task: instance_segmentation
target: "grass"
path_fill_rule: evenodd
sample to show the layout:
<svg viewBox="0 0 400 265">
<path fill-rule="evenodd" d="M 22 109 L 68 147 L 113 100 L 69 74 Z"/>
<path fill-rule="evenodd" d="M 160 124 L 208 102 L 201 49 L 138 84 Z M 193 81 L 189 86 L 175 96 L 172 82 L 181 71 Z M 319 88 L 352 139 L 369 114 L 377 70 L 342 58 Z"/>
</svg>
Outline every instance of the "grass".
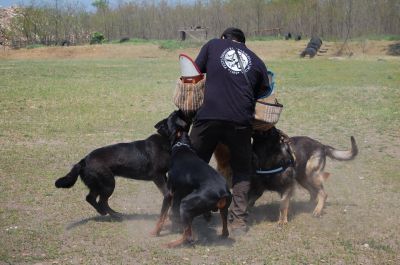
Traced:
<svg viewBox="0 0 400 265">
<path fill-rule="evenodd" d="M 267 192 L 258 203 L 252 217 L 257 219 L 246 237 L 225 242 L 218 241 L 215 234 L 221 227 L 216 215 L 210 225 L 199 218 L 195 223 L 199 243 L 196 247 L 171 250 L 161 249 L 161 244 L 176 238 L 177 234 L 164 233 L 161 238 L 150 238 L 147 234 L 155 223 L 162 198 L 153 184 L 117 178 L 117 188 L 110 202 L 116 209 L 131 215 L 130 219 L 120 223 L 99 217 L 84 200 L 87 190 L 80 181 L 70 190 L 56 190 L 53 185 L 55 179 L 66 173 L 70 167 L 90 150 L 107 144 L 145 138 L 154 131 L 153 125 L 174 109 L 171 98 L 179 69 L 176 58 L 154 58 L 119 59 L 27 60 L 0 60 L 0 263 L 117 264 L 300 264 L 351 264 L 358 263 L 381 264 L 398 264 L 400 250 L 398 228 L 400 175 L 399 164 L 400 61 L 363 59 L 338 61 L 321 58 L 310 60 L 293 59 L 269 61 L 268 66 L 276 73 L 279 99 L 285 105 L 278 127 L 291 135 L 307 135 L 340 149 L 347 149 L 350 144 L 349 136 L 354 135 L 361 151 L 354 162 L 328 162 L 327 170 L 333 174 L 326 185 L 329 196 L 326 215 L 319 219 L 313 218 L 305 205 L 308 196 L 300 191 L 295 197 L 289 216 L 289 225 L 281 230 L 275 226 L 279 197 Z M 198 232 L 200 228 L 208 228 L 207 233 Z M 367 243 L 369 248 L 362 247 Z"/>
<path fill-rule="evenodd" d="M 45 45 L 41 44 L 29 44 L 31 45 L 27 45 L 26 48 L 27 49 L 29 49 L 42 48 L 47 47 Z"/>
<path fill-rule="evenodd" d="M 400 39 L 400 35 L 393 35 L 387 34 L 389 35 L 370 35 L 359 37 L 354 38 L 354 40 L 374 40 L 391 41 L 399 41 Z"/>
</svg>

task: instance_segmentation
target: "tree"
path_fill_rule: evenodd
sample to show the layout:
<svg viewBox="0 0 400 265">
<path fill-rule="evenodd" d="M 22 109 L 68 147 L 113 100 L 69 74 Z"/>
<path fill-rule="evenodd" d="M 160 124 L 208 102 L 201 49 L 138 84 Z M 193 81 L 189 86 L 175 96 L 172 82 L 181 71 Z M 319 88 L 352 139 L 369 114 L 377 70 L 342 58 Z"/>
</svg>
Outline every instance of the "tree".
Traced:
<svg viewBox="0 0 400 265">
<path fill-rule="evenodd" d="M 110 33 L 109 29 L 107 25 L 106 16 L 109 6 L 109 1 L 107 0 L 94 0 L 92 3 L 93 6 L 96 7 L 98 13 L 101 13 L 102 15 L 104 30 L 108 40 L 110 40 Z"/>
</svg>

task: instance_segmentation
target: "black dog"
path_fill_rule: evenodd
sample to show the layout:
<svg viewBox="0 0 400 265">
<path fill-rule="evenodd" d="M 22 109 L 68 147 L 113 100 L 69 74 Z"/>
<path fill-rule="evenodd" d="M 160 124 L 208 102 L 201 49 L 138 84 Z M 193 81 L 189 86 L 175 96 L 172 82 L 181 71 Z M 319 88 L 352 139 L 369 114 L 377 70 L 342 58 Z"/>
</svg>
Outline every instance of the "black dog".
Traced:
<svg viewBox="0 0 400 265">
<path fill-rule="evenodd" d="M 166 131 L 171 135 L 172 152 L 171 157 L 171 166 L 168 172 L 168 195 L 164 197 L 160 218 L 152 234 L 159 235 L 165 220 L 167 216 L 168 210 L 172 203 L 173 216 L 179 216 L 184 229 L 182 238 L 169 243 L 166 247 L 174 247 L 186 242 L 192 242 L 192 221 L 196 216 L 213 211 L 219 210 L 221 215 L 223 225 L 222 236 L 226 238 L 229 234 L 227 227 L 227 221 L 228 209 L 231 202 L 231 194 L 224 178 L 210 166 L 198 157 L 192 148 L 189 137 L 187 133 L 188 125 L 184 122 L 184 118 L 174 118 L 178 121 L 168 123 L 169 127 L 164 127 L 165 122 L 158 125 L 158 129 Z M 172 116 L 177 112 L 174 112 Z"/>
<path fill-rule="evenodd" d="M 169 135 L 163 134 L 161 130 L 158 134 L 154 134 L 146 139 L 127 143 L 120 143 L 108 146 L 102 147 L 93 151 L 83 158 L 81 161 L 74 165 L 72 169 L 66 176 L 59 179 L 54 183 L 57 188 L 71 188 L 75 183 L 79 175 L 90 191 L 85 199 L 102 215 L 108 214 L 116 218 L 121 218 L 120 214 L 111 209 L 108 204 L 108 200 L 115 188 L 115 176 L 119 176 L 132 179 L 153 181 L 164 196 L 168 193 L 166 182 L 166 176 L 170 163 L 170 159 L 171 147 L 169 139 Z M 168 119 L 160 122 L 158 126 L 169 123 Z M 174 118 L 171 115 L 170 119 Z"/>
</svg>

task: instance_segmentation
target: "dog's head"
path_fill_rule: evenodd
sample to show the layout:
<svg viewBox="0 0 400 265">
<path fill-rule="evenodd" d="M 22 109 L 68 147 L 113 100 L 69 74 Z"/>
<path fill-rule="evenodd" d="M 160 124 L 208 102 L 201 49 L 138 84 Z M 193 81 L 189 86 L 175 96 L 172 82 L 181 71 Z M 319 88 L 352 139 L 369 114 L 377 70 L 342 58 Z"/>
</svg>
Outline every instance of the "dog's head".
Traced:
<svg viewBox="0 0 400 265">
<path fill-rule="evenodd" d="M 190 128 L 190 122 L 183 112 L 179 110 L 172 112 L 168 117 L 162 120 L 155 125 L 155 127 L 160 135 L 167 137 L 173 142 L 182 132 L 188 132 Z"/>
<path fill-rule="evenodd" d="M 273 127 L 266 131 L 254 131 L 252 138 L 253 137 L 254 142 L 259 143 L 261 143 L 263 146 L 268 145 L 268 147 L 272 147 L 271 146 L 280 144 L 280 135 L 278 130 L 274 125 Z"/>
<path fill-rule="evenodd" d="M 274 127 L 266 131 L 254 131 L 252 136 L 253 140 L 253 152 L 257 159 L 258 163 L 265 165 L 269 163 L 275 163 L 275 160 L 279 160 L 281 156 L 282 152 L 281 148 L 282 148 L 279 131 Z"/>
</svg>

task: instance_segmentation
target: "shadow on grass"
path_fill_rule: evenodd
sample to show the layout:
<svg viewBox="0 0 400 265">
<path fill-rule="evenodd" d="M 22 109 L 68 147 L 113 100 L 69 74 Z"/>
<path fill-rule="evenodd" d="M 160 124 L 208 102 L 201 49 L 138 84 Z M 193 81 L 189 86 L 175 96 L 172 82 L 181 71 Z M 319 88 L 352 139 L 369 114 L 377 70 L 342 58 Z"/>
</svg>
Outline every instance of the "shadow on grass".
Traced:
<svg viewBox="0 0 400 265">
<path fill-rule="evenodd" d="M 156 220 L 160 216 L 157 214 L 125 214 L 121 213 L 119 218 L 118 219 L 109 215 L 104 216 L 98 215 L 99 216 L 94 216 L 77 221 L 70 223 L 65 229 L 70 230 L 82 225 L 83 225 L 91 221 L 100 222 L 120 222 L 128 220 L 128 221 L 133 220 Z"/>
<path fill-rule="evenodd" d="M 277 222 L 279 219 L 279 209 L 280 205 L 279 202 L 272 202 L 274 203 L 260 205 L 253 207 L 250 211 L 250 225 L 266 221 L 271 222 Z M 289 207 L 288 219 L 290 223 L 290 221 L 295 218 L 296 215 L 303 213 L 307 213 L 312 214 L 313 211 L 316 205 L 315 203 L 307 201 L 291 201 Z M 327 203 L 324 205 L 328 205 Z"/>
<path fill-rule="evenodd" d="M 221 237 L 222 229 L 222 221 L 219 213 L 212 213 L 212 216 L 208 222 L 203 216 L 196 217 L 193 222 L 193 229 L 196 233 L 197 237 L 196 245 L 207 246 L 231 246 L 236 242 L 232 237 L 224 238 Z"/>
<path fill-rule="evenodd" d="M 234 239 L 230 237 L 226 238 L 221 237 L 222 229 L 222 222 L 219 213 L 212 213 L 211 217 L 208 222 L 202 215 L 194 218 L 192 225 L 193 237 L 195 241 L 193 246 L 197 245 L 202 246 L 231 246 L 235 243 Z M 164 225 L 163 231 L 159 237 L 168 236 L 174 234 L 178 238 L 183 234 L 181 229 L 176 229 L 171 230 L 171 223 L 169 222 Z M 186 244 L 181 247 L 186 247 L 191 246 L 191 244 Z"/>
<path fill-rule="evenodd" d="M 258 223 L 267 221 L 270 222 L 278 222 L 279 218 L 279 206 L 280 206 L 279 202 L 274 202 L 270 204 L 265 204 L 256 206 L 251 209 L 249 217 L 250 221 L 249 225 L 253 225 Z M 291 201 L 289 206 L 288 221 L 289 222 L 297 217 L 296 216 L 303 213 L 312 215 L 314 210 L 316 206 L 316 202 L 304 201 Z M 325 210 L 331 206 L 339 205 L 331 202 L 325 202 L 321 218 L 326 213 Z M 351 206 L 356 207 L 359 205 L 352 203 L 346 203 L 341 206 Z"/>
</svg>

